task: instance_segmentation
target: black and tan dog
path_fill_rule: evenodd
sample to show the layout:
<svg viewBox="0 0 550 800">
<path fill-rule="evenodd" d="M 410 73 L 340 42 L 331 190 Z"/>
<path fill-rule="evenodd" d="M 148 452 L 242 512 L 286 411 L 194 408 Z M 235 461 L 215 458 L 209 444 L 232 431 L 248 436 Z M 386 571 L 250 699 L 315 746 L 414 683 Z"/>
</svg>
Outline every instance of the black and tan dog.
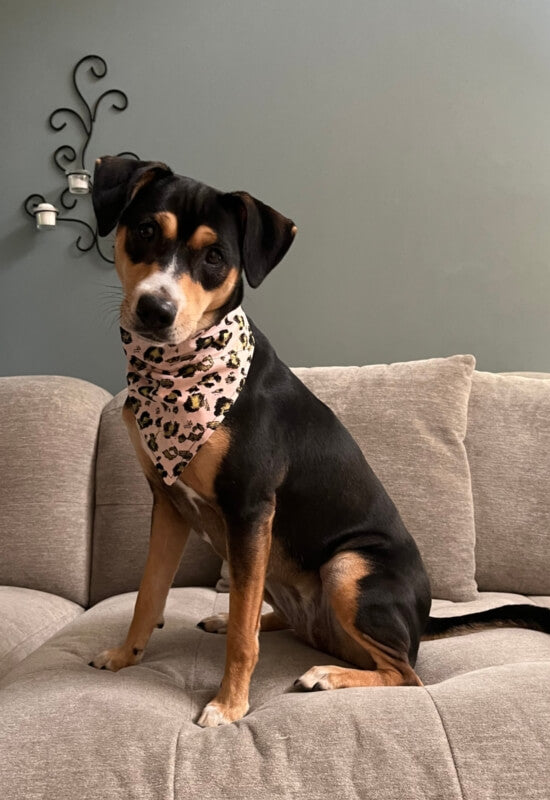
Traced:
<svg viewBox="0 0 550 800">
<path fill-rule="evenodd" d="M 197 720 L 201 726 L 215 726 L 240 719 L 247 711 L 250 678 L 258 658 L 258 632 L 290 627 L 312 645 L 357 667 L 315 666 L 299 678 L 296 685 L 307 690 L 422 684 L 414 670 L 420 638 L 487 622 L 502 622 L 550 630 L 550 612 L 529 605 L 448 620 L 429 620 L 430 586 L 419 552 L 389 497 L 343 424 L 280 361 L 264 335 L 251 323 L 255 344 L 252 362 L 238 401 L 171 487 L 164 483 L 141 445 L 134 415 L 127 404 L 122 413 L 154 497 L 149 553 L 130 628 L 124 645 L 100 653 L 90 665 L 115 670 L 140 662 L 153 628 L 161 622 L 166 598 L 191 529 L 206 531 L 214 549 L 230 562 L 230 615 L 217 615 L 199 623 L 207 632 L 227 632 L 226 667 L 219 691 Z M 257 287 L 284 256 L 297 232 L 293 222 L 244 192 L 224 193 L 172 172 L 165 164 L 106 157 L 97 162 L 92 195 L 101 236 L 117 227 L 114 261 L 125 293 L 120 312 L 123 327 L 157 343 L 177 343 L 213 325 L 240 304 L 243 294 L 243 271 L 251 287 Z M 275 611 L 259 617 L 264 595 Z"/>
</svg>

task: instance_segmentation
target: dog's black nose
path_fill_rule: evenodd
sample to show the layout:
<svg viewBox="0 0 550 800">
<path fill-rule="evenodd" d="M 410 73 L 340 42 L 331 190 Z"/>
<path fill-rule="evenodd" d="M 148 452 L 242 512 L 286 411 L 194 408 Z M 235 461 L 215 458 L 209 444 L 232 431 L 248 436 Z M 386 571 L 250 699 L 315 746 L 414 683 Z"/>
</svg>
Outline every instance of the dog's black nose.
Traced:
<svg viewBox="0 0 550 800">
<path fill-rule="evenodd" d="M 144 294 L 140 298 L 137 304 L 136 313 L 142 323 L 149 329 L 154 330 L 169 327 L 175 319 L 177 310 L 175 304 L 170 301 L 153 294 Z"/>
</svg>

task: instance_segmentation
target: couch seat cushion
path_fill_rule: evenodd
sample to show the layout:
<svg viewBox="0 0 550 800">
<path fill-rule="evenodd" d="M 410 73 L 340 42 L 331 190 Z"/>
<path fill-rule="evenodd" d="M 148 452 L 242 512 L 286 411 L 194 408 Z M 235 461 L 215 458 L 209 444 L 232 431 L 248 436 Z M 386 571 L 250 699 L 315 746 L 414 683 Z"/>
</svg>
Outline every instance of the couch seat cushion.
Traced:
<svg viewBox="0 0 550 800">
<path fill-rule="evenodd" d="M 516 628 L 499 628 L 424 642 L 421 646 L 417 664 L 417 670 L 424 683 L 429 685 L 445 681 L 456 676 L 502 665 L 511 665 L 542 661 L 550 663 L 550 636 L 540 632 Z M 545 599 L 550 605 L 550 598 L 541 598 L 535 599 L 515 594 L 491 592 L 479 593 L 479 599 L 473 602 L 455 603 L 434 599 L 431 612 L 434 616 L 447 617 L 477 612 L 509 604 L 544 604 Z"/>
<path fill-rule="evenodd" d="M 83 613 L 84 609 L 79 605 L 59 596 L 40 591 L 24 588 L 8 586 L 0 586 L 0 677 L 6 674 L 19 662 L 68 623 Z"/>
<path fill-rule="evenodd" d="M 544 798 L 550 781 L 550 760 L 544 756 L 550 719 L 550 638 L 536 632 L 502 629 L 422 644 L 418 669 L 427 686 L 298 693 L 289 690 L 295 678 L 314 664 L 342 663 L 301 643 L 291 632 L 261 633 L 261 655 L 251 686 L 251 711 L 242 721 L 226 727 L 202 730 L 193 723 L 204 705 L 216 693 L 222 673 L 226 638 L 196 629 L 200 618 L 227 607 L 228 597 L 205 587 L 172 589 L 167 604 L 164 630 L 155 630 L 143 662 L 114 674 L 86 666 L 94 654 L 123 640 L 133 611 L 136 593 L 109 598 L 86 612 L 37 650 L 0 682 L 0 779 L 4 800 L 26 797 L 113 798 L 256 798 L 291 797 L 396 800 L 516 798 L 519 785 L 525 797 Z M 474 610 L 484 603 L 498 604 L 505 598 L 494 595 L 469 605 Z M 452 604 L 458 614 L 466 604 Z"/>
</svg>

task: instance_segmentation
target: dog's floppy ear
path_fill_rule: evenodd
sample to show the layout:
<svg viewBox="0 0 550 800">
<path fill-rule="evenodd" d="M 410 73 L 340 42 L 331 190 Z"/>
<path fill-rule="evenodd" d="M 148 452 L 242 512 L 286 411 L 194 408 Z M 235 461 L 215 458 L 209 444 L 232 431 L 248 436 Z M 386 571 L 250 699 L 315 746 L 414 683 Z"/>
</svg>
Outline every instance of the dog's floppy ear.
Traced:
<svg viewBox="0 0 550 800">
<path fill-rule="evenodd" d="M 229 195 L 237 201 L 238 209 L 238 220 L 240 227 L 242 264 L 250 287 L 257 288 L 266 276 L 282 259 L 292 243 L 297 230 L 294 222 L 260 201 L 245 192 L 234 192 Z"/>
<path fill-rule="evenodd" d="M 98 224 L 98 232 L 100 236 L 105 236 L 114 229 L 125 207 L 140 189 L 148 183 L 161 177 L 173 174 L 171 169 L 161 162 L 151 161 L 140 161 L 121 157 L 105 156 L 96 161 L 93 182 L 92 200 Z"/>
</svg>

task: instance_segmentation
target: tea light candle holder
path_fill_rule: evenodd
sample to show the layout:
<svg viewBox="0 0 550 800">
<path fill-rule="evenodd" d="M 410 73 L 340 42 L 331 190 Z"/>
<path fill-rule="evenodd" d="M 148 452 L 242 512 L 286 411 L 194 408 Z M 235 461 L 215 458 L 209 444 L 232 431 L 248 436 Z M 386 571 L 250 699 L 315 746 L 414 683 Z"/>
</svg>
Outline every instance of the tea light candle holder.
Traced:
<svg viewBox="0 0 550 800">
<path fill-rule="evenodd" d="M 35 218 L 37 230 L 50 230 L 56 227 L 57 215 L 59 214 L 59 210 L 52 204 L 46 202 L 36 205 L 34 208 L 33 214 Z"/>
<path fill-rule="evenodd" d="M 67 178 L 69 192 L 72 194 L 87 194 L 90 192 L 91 184 L 91 173 L 87 170 L 83 169 L 81 170 L 66 170 L 65 174 Z"/>
</svg>

